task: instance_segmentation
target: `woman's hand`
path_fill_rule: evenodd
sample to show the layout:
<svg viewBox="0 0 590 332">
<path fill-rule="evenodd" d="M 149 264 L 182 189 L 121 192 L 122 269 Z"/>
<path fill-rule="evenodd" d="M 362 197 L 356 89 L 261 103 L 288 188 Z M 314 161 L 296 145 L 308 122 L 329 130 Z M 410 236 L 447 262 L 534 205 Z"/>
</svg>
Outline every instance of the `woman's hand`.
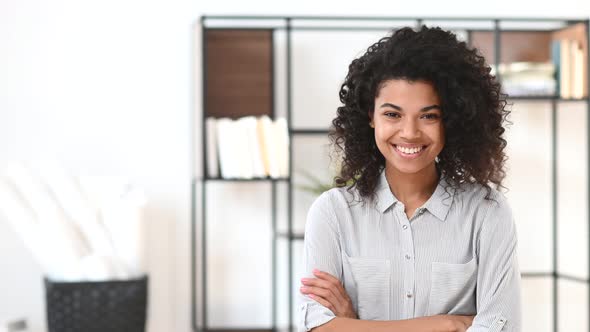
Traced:
<svg viewBox="0 0 590 332">
<path fill-rule="evenodd" d="M 453 315 L 435 315 L 437 316 L 432 316 L 417 318 L 423 320 L 428 323 L 429 326 L 434 326 L 437 328 L 436 332 L 465 332 L 472 324 L 474 316 Z"/>
<path fill-rule="evenodd" d="M 314 274 L 317 278 L 306 278 L 300 279 L 303 285 L 300 290 L 300 292 L 308 296 L 332 311 L 337 317 L 341 317 L 357 319 L 357 315 L 354 311 L 352 303 L 341 282 L 335 277 L 328 273 L 317 270 L 314 270 Z"/>
<path fill-rule="evenodd" d="M 450 315 L 446 315 L 447 318 L 451 319 L 451 320 L 453 324 L 454 328 L 453 332 L 463 332 L 467 330 L 472 324 L 473 320 L 475 316 Z"/>
</svg>

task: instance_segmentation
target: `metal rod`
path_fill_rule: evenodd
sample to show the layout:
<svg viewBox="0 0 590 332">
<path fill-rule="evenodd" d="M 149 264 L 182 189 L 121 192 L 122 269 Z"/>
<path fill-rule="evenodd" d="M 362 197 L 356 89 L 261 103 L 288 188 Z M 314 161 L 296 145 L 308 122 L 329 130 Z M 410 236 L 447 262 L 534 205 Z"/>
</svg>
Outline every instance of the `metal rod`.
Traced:
<svg viewBox="0 0 590 332">
<path fill-rule="evenodd" d="M 557 123 L 558 119 L 557 114 L 557 104 L 556 100 L 552 100 L 551 105 L 552 127 L 552 173 L 551 177 L 552 181 L 552 189 L 553 193 L 552 198 L 552 232 L 553 236 L 552 240 L 553 244 L 552 263 L 554 276 L 552 282 L 553 290 L 552 294 L 553 300 L 552 306 L 553 314 L 553 326 L 554 332 L 557 332 L 558 316 L 558 239 L 557 234 L 558 230 L 557 226 L 558 210 L 557 192 L 558 190 L 557 175 L 558 171 L 557 152 L 558 147 L 557 144 L 558 138 Z"/>
<path fill-rule="evenodd" d="M 569 275 L 565 274 L 559 274 L 558 272 L 557 277 L 560 279 L 564 279 L 570 281 L 582 283 L 588 283 L 589 281 L 589 279 L 587 278 L 583 278 Z"/>
<path fill-rule="evenodd" d="M 207 330 L 207 268 L 206 231 L 206 180 L 202 180 L 201 205 L 201 221 L 202 225 L 201 232 L 202 273 L 202 329 Z M 204 20 L 202 20 L 202 55 L 203 71 L 202 75 L 203 79 L 202 84 L 202 89 L 203 93 L 202 98 L 202 124 L 203 150 L 203 172 L 205 179 L 209 177 L 206 161 L 207 161 L 206 148 L 206 128 L 207 106 L 207 80 L 208 76 L 207 63 L 207 29 L 204 24 Z"/>
<path fill-rule="evenodd" d="M 272 222 L 272 256 L 271 260 L 272 296 L 271 305 L 272 329 L 275 330 L 278 328 L 277 313 L 277 301 L 278 295 L 277 288 L 277 240 L 275 235 L 277 231 L 277 181 L 271 181 L 271 198 L 272 214 L 271 218 Z M 270 81 L 270 96 L 271 118 L 276 119 L 275 98 L 275 68 L 274 51 L 275 47 L 274 38 L 274 31 L 270 30 L 270 60 L 271 74 Z"/>
<path fill-rule="evenodd" d="M 319 15 L 299 16 L 270 15 L 266 16 L 260 15 L 247 16 L 217 15 L 204 15 L 203 18 L 207 20 L 288 20 L 307 20 L 311 21 L 315 20 L 326 21 L 342 21 L 346 20 L 355 21 L 378 21 L 415 20 L 415 17 L 411 17 L 393 16 L 389 17 L 385 16 L 381 17 L 377 16 L 370 17 L 366 16 L 323 16 Z M 507 22 L 556 22 L 560 21 L 567 22 L 571 24 L 580 23 L 584 23 L 588 20 L 585 18 L 541 18 L 519 17 L 507 17 L 500 20 Z M 468 22 L 493 21 L 498 19 L 494 17 L 485 17 L 422 17 L 421 20 L 436 21 L 463 21 Z"/>
<path fill-rule="evenodd" d="M 500 22 L 498 19 L 494 20 L 494 54 L 495 66 L 496 81 L 501 84 L 501 77 L 499 71 L 499 67 L 501 59 L 501 39 Z"/>
<path fill-rule="evenodd" d="M 390 31 L 398 26 L 390 26 L 374 26 L 370 27 L 356 26 L 292 26 L 290 30 L 293 31 L 344 31 L 348 32 L 377 31 Z M 213 30 L 233 30 L 256 31 L 268 30 L 279 31 L 286 31 L 287 27 L 259 26 L 237 26 L 233 27 L 211 26 L 206 28 L 210 31 Z M 494 27 L 488 29 L 482 28 L 454 27 L 452 26 L 443 26 L 447 30 L 465 30 L 469 32 L 494 32 Z M 501 31 L 508 33 L 515 33 L 538 32 L 538 29 L 504 29 Z M 551 32 L 551 30 L 546 30 L 547 34 Z"/>
<path fill-rule="evenodd" d="M 420 29 L 423 23 L 423 19 L 417 19 L 416 22 L 417 20 L 416 24 L 417 22 L 416 26 L 417 30 L 421 30 Z"/>
<path fill-rule="evenodd" d="M 193 175 L 191 186 L 191 227 L 190 231 L 191 241 L 191 253 L 190 257 L 191 261 L 191 304 L 191 323 L 193 332 L 198 332 L 198 327 L 196 313 L 196 299 L 197 295 L 196 290 L 196 227 L 196 208 L 195 204 L 196 196 L 196 179 Z"/>
<path fill-rule="evenodd" d="M 587 238 L 588 244 L 588 278 L 590 278 L 590 131 L 590 117 L 587 112 L 590 111 L 590 40 L 589 31 L 590 23 L 590 19 L 585 20 L 586 45 L 586 82 L 586 113 L 585 111 L 586 119 L 587 150 L 587 185 L 586 189 L 588 214 L 587 213 L 588 221 L 587 225 L 589 237 Z M 588 285 L 588 306 L 590 307 L 590 285 Z M 587 326 L 590 332 L 590 320 Z M 589 307 L 586 312 L 590 311 Z"/>
<path fill-rule="evenodd" d="M 291 50 L 292 35 L 291 30 L 291 19 L 286 17 L 286 57 L 286 80 L 287 124 L 288 128 L 292 128 L 292 101 L 291 90 L 292 80 L 291 63 L 292 59 Z M 289 311 L 288 318 L 288 331 L 292 332 L 293 330 L 293 276 L 293 245 L 292 241 L 288 241 L 288 306 Z M 292 137 L 290 134 L 289 141 L 289 167 L 288 190 L 288 219 L 287 231 L 289 235 L 291 235 L 293 226 L 293 184 L 292 173 L 293 160 Z"/>
<path fill-rule="evenodd" d="M 329 133 L 329 129 L 291 129 L 290 132 L 291 134 L 304 135 L 326 135 Z"/>
<path fill-rule="evenodd" d="M 190 121 L 189 127 L 191 142 L 189 142 L 190 155 L 192 156 L 190 160 L 191 164 L 190 175 L 191 173 L 190 204 L 191 208 L 190 221 L 190 231 L 191 251 L 190 258 L 191 276 L 190 280 L 191 304 L 191 324 L 193 332 L 198 332 L 198 325 L 196 311 L 197 304 L 196 301 L 197 297 L 196 284 L 197 265 L 196 262 L 196 212 L 196 185 L 197 181 L 195 172 L 196 168 L 196 148 L 195 144 L 196 136 L 196 117 L 195 106 L 196 106 L 194 93 L 191 93 L 190 105 L 192 110 L 189 121 Z M 194 53 L 196 50 L 196 46 L 193 38 L 191 38 L 191 49 Z M 195 61 L 191 61 L 191 72 L 195 72 L 196 63 Z M 193 34 L 199 25 L 198 22 L 195 22 L 192 27 Z M 191 80 L 191 87 L 190 91 L 194 91 L 195 80 Z M 200 22 L 202 27 L 202 19 Z"/>
<path fill-rule="evenodd" d="M 273 181 L 271 184 L 272 190 L 271 202 L 272 206 L 272 261 L 271 263 L 272 267 L 272 306 L 271 310 L 272 316 L 272 329 L 278 329 L 277 314 L 277 251 L 277 238 L 275 235 L 277 232 L 277 201 L 276 197 L 277 193 L 277 183 Z"/>
</svg>

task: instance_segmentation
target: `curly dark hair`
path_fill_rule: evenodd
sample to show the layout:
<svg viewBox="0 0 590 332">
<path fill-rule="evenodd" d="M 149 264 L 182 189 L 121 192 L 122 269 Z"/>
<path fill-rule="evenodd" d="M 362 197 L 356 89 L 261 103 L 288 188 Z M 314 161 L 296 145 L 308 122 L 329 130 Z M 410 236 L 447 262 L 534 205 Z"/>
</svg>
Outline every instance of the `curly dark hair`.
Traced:
<svg viewBox="0 0 590 332">
<path fill-rule="evenodd" d="M 451 187 L 457 189 L 464 183 L 478 183 L 485 187 L 489 200 L 492 184 L 499 189 L 505 176 L 506 140 L 502 137 L 505 131 L 503 124 L 510 112 L 506 107 L 506 95 L 502 93 L 500 84 L 491 73 L 491 69 L 477 49 L 471 48 L 463 41 L 458 41 L 456 35 L 437 27 L 422 26 L 417 32 L 408 27 L 400 29 L 370 46 L 364 55 L 352 61 L 347 75 L 338 95 L 343 105 L 337 109 L 337 117 L 333 119 L 329 137 L 342 162 L 340 173 L 333 179 L 336 187 L 348 186 L 348 192 L 356 187 L 362 198 L 373 198 L 379 175 L 385 165 L 385 159 L 376 146 L 373 128 L 369 126 L 370 119 L 369 114 L 373 112 L 376 95 L 382 83 L 393 78 L 411 81 L 426 81 L 432 83 L 440 98 L 445 136 L 445 144 L 438 158 L 437 169 L 447 180 Z"/>
</svg>

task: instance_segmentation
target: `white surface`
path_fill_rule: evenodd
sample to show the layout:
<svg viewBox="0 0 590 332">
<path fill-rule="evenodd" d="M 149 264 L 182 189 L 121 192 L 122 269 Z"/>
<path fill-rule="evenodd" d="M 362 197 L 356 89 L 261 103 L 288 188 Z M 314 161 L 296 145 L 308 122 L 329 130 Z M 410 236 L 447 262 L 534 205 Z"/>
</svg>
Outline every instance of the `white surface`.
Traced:
<svg viewBox="0 0 590 332">
<path fill-rule="evenodd" d="M 191 54 L 195 45 L 199 45 L 200 35 L 192 35 L 191 24 L 202 14 L 276 14 L 442 16 L 590 16 L 590 3 L 585 0 L 566 0 L 558 2 L 514 1 L 502 0 L 486 7 L 476 6 L 469 0 L 431 3 L 372 0 L 344 5 L 340 2 L 311 0 L 284 2 L 257 0 L 244 2 L 228 1 L 153 0 L 149 1 L 130 0 L 91 2 L 67 0 L 44 1 L 38 0 L 11 1 L 3 0 L 0 4 L 0 111 L 0 166 L 13 159 L 38 159 L 42 154 L 53 152 L 64 159 L 68 167 L 79 173 L 129 176 L 147 189 L 149 203 L 146 209 L 148 220 L 148 268 L 150 272 L 150 302 L 148 331 L 190 331 L 189 256 L 189 145 L 192 138 L 189 131 L 191 104 L 201 105 L 200 93 L 191 98 L 194 91 L 200 91 L 200 80 L 192 84 L 192 73 L 200 73 L 200 50 L 193 61 Z M 40 268 L 5 223 L 0 223 L 0 268 L 4 273 L 0 274 L 0 315 L 24 314 L 30 318 L 31 331 L 43 332 L 44 320 Z M 244 284 L 241 276 L 235 275 L 226 280 L 231 289 L 246 287 L 252 289 L 251 295 L 223 309 L 224 317 L 234 320 L 246 316 L 251 323 L 264 323 L 270 317 L 266 311 L 268 283 Z M 229 220 L 237 220 L 241 223 L 255 223 L 267 216 L 268 210 L 251 211 L 246 219 L 238 205 Z M 257 234 L 244 227 L 251 241 L 243 244 L 252 252 L 267 249 L 267 234 Z M 232 252 L 224 249 L 217 258 L 217 264 L 224 265 Z M 262 262 L 256 267 L 268 275 L 268 266 Z M 244 195 L 256 195 L 258 189 L 249 189 Z M 220 311 L 211 313 L 219 318 Z M 194 135 L 200 140 L 200 131 Z"/>
</svg>

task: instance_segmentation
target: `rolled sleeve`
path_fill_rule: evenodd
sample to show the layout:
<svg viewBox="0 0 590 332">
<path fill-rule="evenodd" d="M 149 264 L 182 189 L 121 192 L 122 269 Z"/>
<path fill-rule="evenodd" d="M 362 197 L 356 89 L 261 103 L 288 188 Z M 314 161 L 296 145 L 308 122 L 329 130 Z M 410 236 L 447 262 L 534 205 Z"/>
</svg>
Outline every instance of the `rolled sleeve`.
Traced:
<svg viewBox="0 0 590 332">
<path fill-rule="evenodd" d="M 338 228 L 336 224 L 329 194 L 329 192 L 325 192 L 316 199 L 308 211 L 305 228 L 305 232 L 303 256 L 303 267 L 304 275 L 300 277 L 314 278 L 313 269 L 317 269 L 329 273 L 342 280 L 342 260 L 340 252 L 340 245 Z M 324 324 L 336 317 L 333 312 L 319 303 L 298 291 L 299 313 L 300 317 L 298 329 L 299 332 L 306 332 L 316 327 Z"/>
<path fill-rule="evenodd" d="M 307 302 L 301 304 L 300 309 L 300 314 L 301 320 L 298 332 L 305 332 L 309 331 L 313 328 L 323 325 L 331 320 L 336 317 L 333 312 L 316 302 L 311 303 Z"/>
<path fill-rule="evenodd" d="M 521 332 L 521 297 L 520 274 L 517 255 L 517 233 L 511 210 L 504 196 L 501 194 L 492 201 L 482 225 L 477 242 L 478 260 L 478 270 L 476 295 L 477 299 L 477 312 L 472 325 L 466 332 Z"/>
</svg>

